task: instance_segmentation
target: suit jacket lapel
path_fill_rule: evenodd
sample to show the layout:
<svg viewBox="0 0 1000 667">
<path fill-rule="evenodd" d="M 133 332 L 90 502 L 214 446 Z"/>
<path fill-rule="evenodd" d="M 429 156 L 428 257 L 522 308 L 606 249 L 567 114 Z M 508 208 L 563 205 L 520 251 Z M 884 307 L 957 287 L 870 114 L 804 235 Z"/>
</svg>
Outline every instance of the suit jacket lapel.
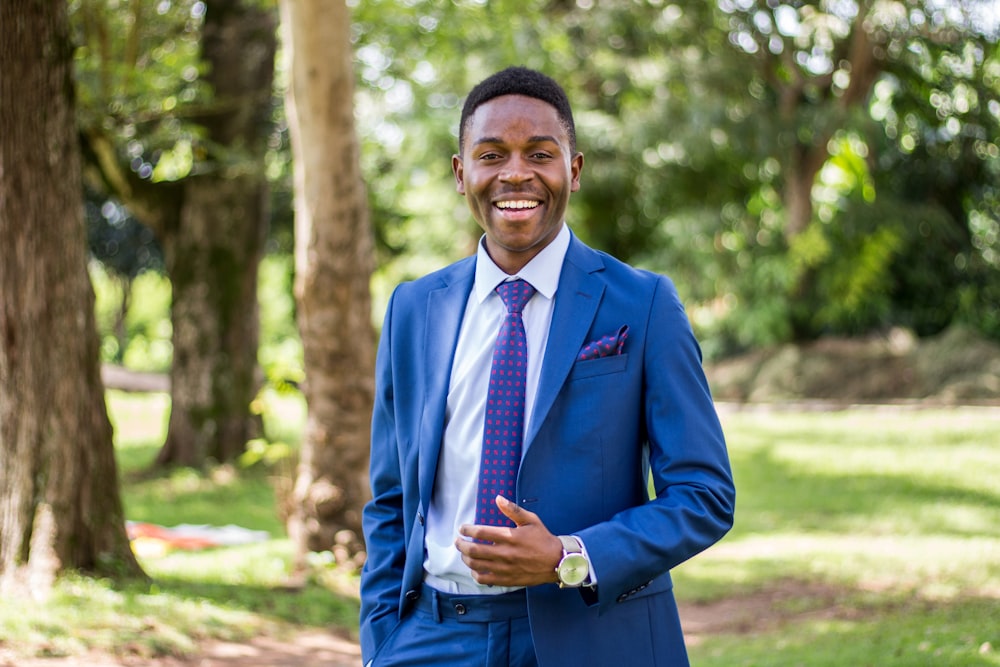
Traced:
<svg viewBox="0 0 1000 667">
<path fill-rule="evenodd" d="M 454 270 L 442 275 L 442 286 L 427 293 L 423 349 L 427 380 L 423 393 L 425 400 L 421 420 L 419 447 L 419 481 L 421 498 L 430 499 L 442 441 L 451 371 L 461 323 L 474 278 L 475 257 L 454 265 Z"/>
<path fill-rule="evenodd" d="M 599 273 L 603 268 L 603 262 L 597 253 L 583 244 L 573 236 L 561 272 L 547 344 L 536 397 L 536 403 L 525 441 L 526 449 L 530 447 L 571 369 L 590 329 L 605 288 L 605 284 Z"/>
</svg>

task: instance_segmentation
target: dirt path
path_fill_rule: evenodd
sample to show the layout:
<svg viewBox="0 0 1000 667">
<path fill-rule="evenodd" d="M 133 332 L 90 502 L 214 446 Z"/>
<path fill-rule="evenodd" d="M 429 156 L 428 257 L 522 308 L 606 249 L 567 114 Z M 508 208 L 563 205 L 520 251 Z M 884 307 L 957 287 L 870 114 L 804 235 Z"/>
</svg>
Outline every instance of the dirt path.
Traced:
<svg viewBox="0 0 1000 667">
<path fill-rule="evenodd" d="M 214 640 L 202 644 L 197 655 L 186 657 L 162 657 L 158 658 L 124 657 L 93 653 L 62 658 L 39 658 L 29 659 L 7 658 L 0 650 L 0 667 L 360 667 L 360 648 L 357 644 L 330 633 L 310 629 L 287 639 L 262 636 L 245 643 L 237 643 Z"/>
<path fill-rule="evenodd" d="M 121 657 L 97 654 L 59 658 L 18 659 L 8 656 L 0 648 L 0 667 L 360 667 L 360 649 L 357 643 L 334 634 L 315 630 L 307 630 L 288 638 L 261 636 L 245 643 L 235 643 L 215 640 L 203 643 L 198 654 L 184 658 L 166 657 L 152 659 L 139 657 Z M 837 589 L 807 582 L 786 581 L 775 587 L 749 595 L 721 600 L 708 604 L 686 604 L 679 607 L 688 645 L 695 645 L 714 633 L 746 633 L 770 630 L 789 622 L 818 618 L 856 618 L 859 612 L 842 606 Z M 809 599 L 804 611 L 788 611 L 803 606 L 783 604 L 791 599 Z"/>
</svg>

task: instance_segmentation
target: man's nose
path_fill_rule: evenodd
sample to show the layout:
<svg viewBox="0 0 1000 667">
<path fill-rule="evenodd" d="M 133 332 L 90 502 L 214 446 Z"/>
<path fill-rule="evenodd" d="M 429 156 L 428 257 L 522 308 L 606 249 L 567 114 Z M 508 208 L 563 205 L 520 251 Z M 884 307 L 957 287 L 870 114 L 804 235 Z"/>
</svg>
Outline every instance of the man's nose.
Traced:
<svg viewBox="0 0 1000 667">
<path fill-rule="evenodd" d="M 529 180 L 534 176 L 530 166 L 524 158 L 520 156 L 514 155 L 509 158 L 498 176 L 502 182 L 519 183 Z"/>
</svg>

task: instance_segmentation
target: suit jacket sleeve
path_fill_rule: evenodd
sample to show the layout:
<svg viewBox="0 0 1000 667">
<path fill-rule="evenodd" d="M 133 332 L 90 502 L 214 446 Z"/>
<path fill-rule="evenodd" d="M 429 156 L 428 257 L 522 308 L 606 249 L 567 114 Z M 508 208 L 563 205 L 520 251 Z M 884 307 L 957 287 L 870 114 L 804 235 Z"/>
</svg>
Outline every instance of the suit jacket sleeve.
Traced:
<svg viewBox="0 0 1000 667">
<path fill-rule="evenodd" d="M 629 360 L 641 364 L 641 419 L 649 471 L 654 491 L 652 500 L 620 511 L 608 520 L 577 532 L 585 543 L 598 577 L 598 605 L 608 607 L 642 590 L 652 580 L 716 542 L 729 530 L 733 521 L 735 493 L 725 441 L 703 370 L 701 353 L 673 284 L 666 277 L 658 276 L 639 348 L 631 351 L 642 358 Z"/>
</svg>

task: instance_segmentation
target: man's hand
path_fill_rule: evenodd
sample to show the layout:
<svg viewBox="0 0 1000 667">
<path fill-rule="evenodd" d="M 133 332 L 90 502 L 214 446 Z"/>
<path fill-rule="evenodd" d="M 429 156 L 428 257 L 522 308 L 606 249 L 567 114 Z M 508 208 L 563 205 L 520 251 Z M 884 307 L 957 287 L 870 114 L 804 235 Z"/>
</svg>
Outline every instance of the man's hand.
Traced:
<svg viewBox="0 0 1000 667">
<path fill-rule="evenodd" d="M 501 512 L 516 524 L 515 528 L 464 524 L 459 531 L 461 536 L 455 542 L 456 548 L 461 552 L 464 563 L 471 569 L 473 577 L 479 584 L 503 586 L 528 586 L 559 581 L 554 571 L 563 555 L 561 541 L 547 529 L 536 514 L 522 508 L 501 496 L 497 496 L 496 503 Z"/>
</svg>

